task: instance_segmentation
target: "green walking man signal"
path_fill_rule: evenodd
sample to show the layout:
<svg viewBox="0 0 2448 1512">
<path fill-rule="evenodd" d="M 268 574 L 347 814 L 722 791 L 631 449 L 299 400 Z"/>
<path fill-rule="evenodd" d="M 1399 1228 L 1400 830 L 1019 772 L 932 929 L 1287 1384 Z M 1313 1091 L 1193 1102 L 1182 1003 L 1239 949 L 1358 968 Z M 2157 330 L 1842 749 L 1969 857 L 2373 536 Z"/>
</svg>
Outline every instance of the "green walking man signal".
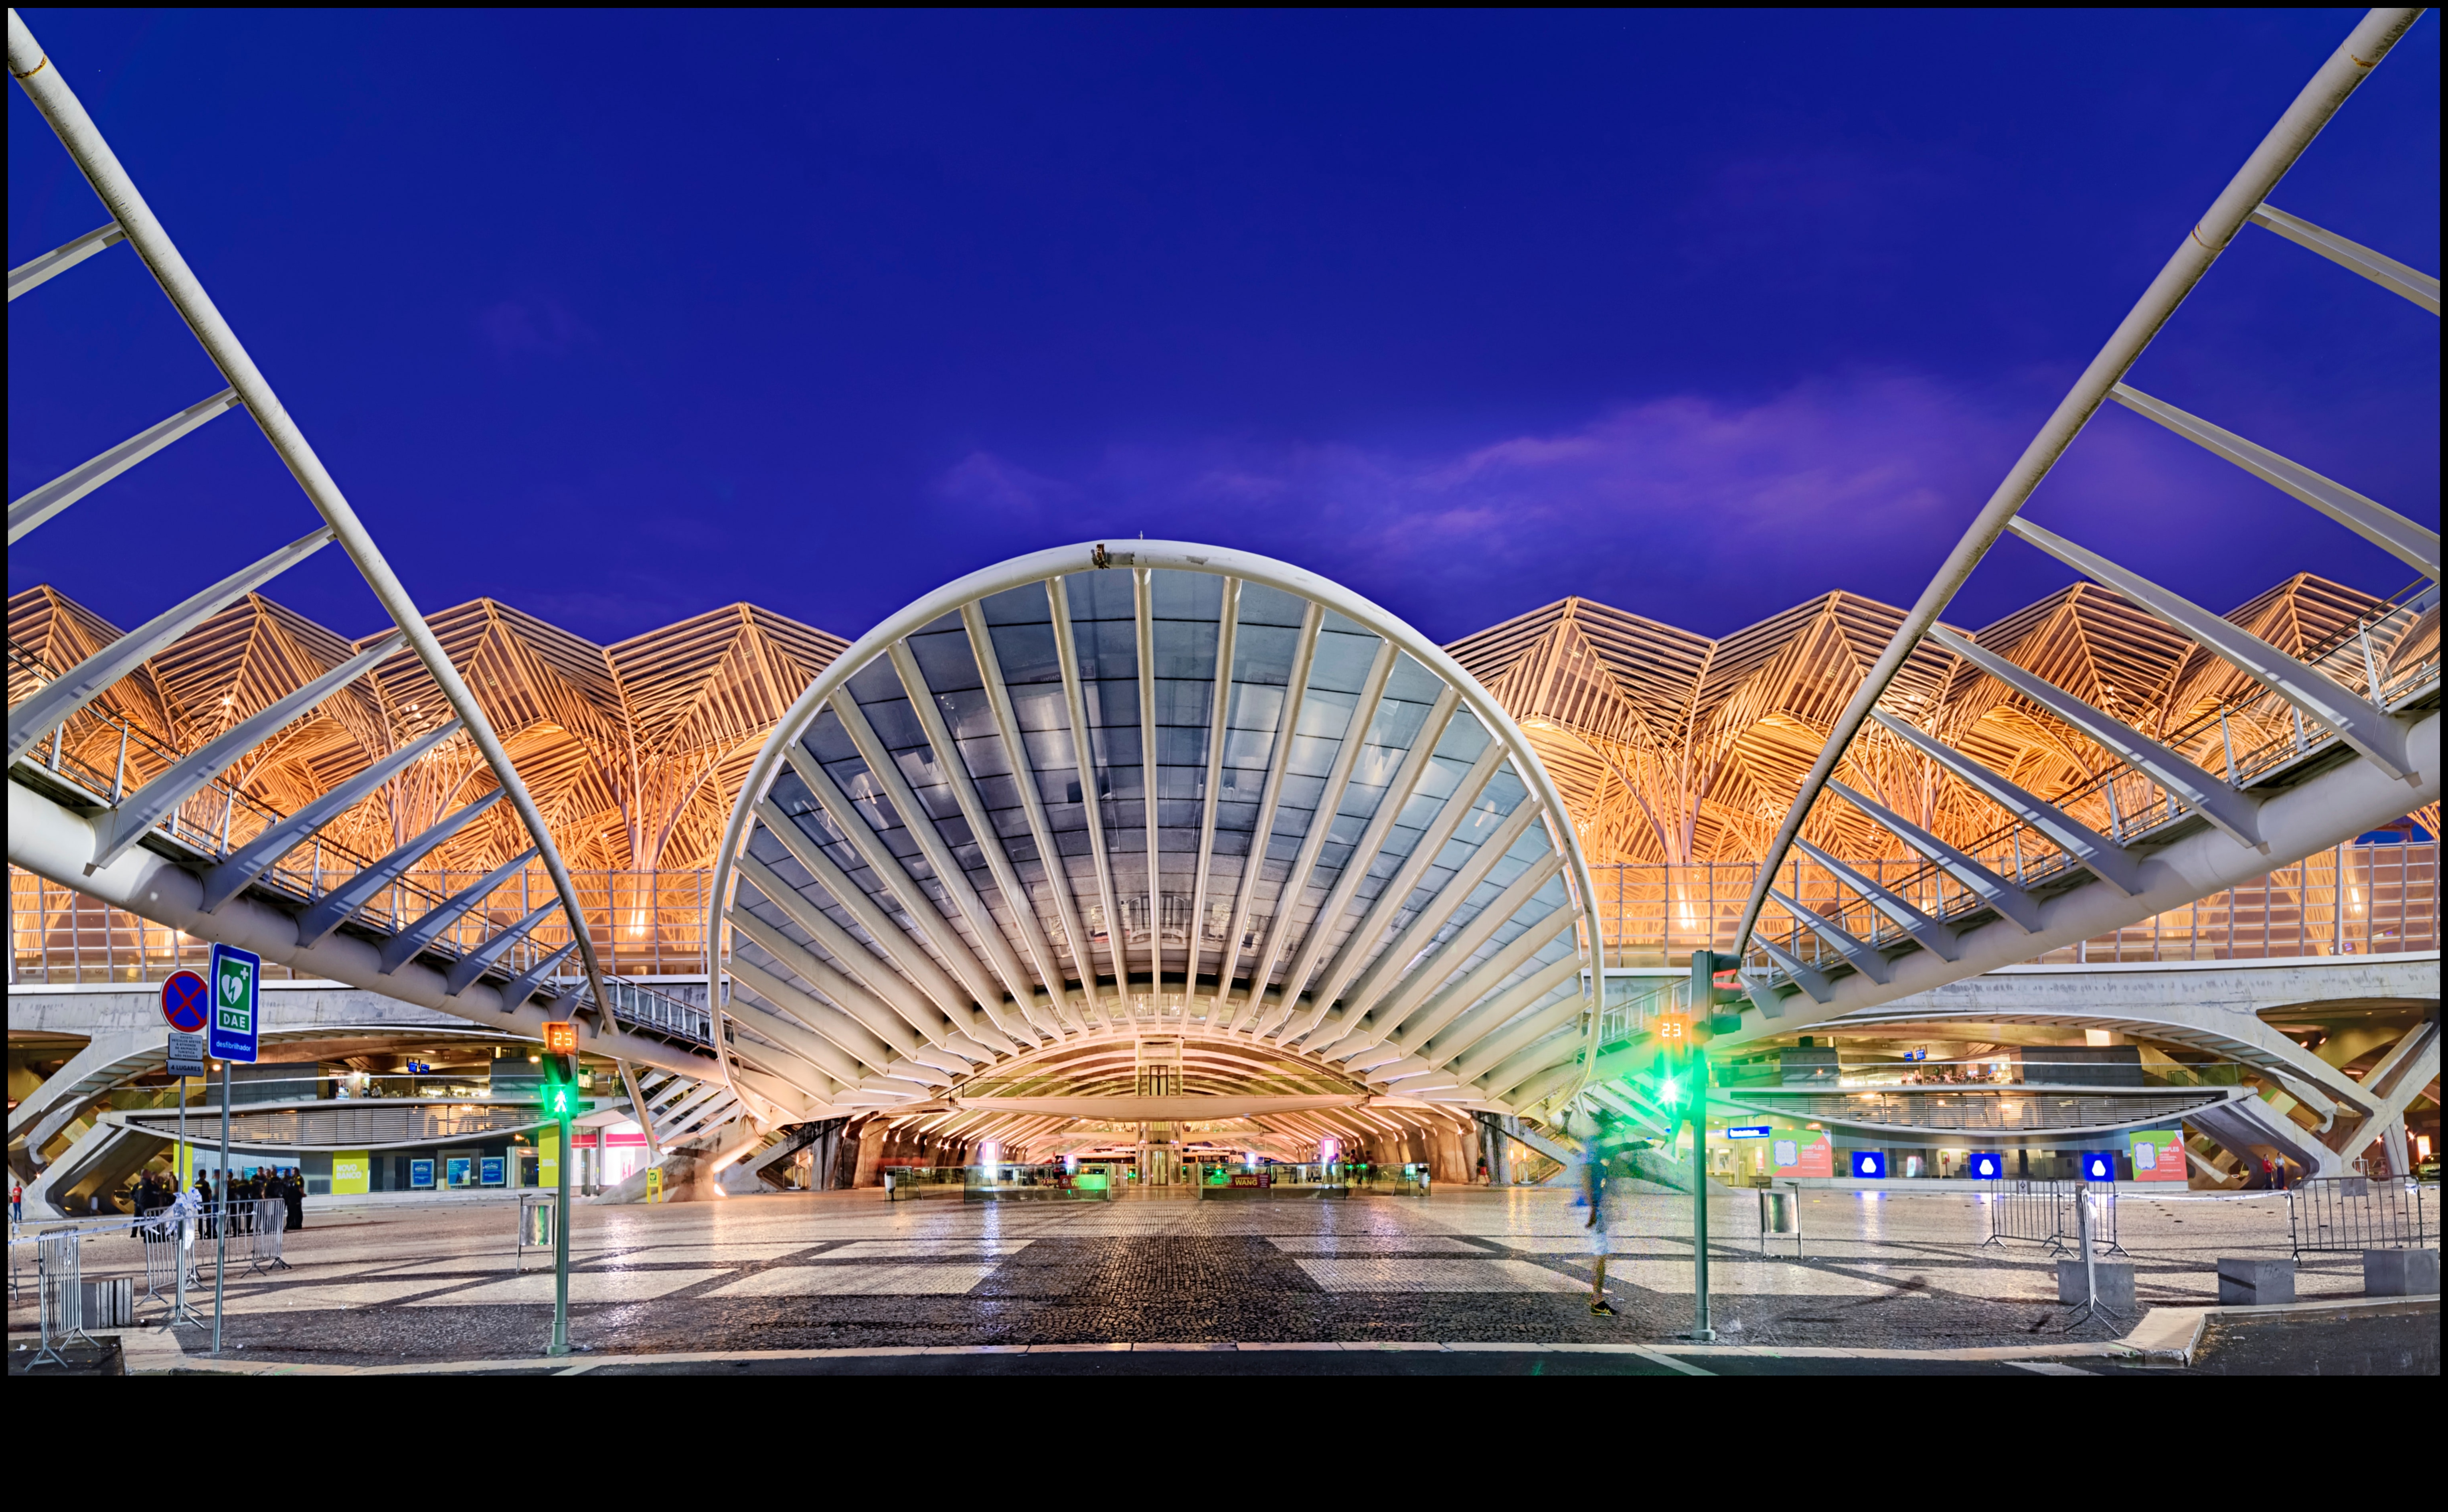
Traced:
<svg viewBox="0 0 2448 1512">
<path fill-rule="evenodd" d="M 1691 1019 L 1682 1014 L 1664 1014 L 1652 1021 L 1652 1030 L 1656 1047 L 1649 1068 L 1655 1081 L 1657 1101 L 1670 1111 L 1679 1109 L 1691 1088 L 1691 1070 L 1693 1058 Z"/>
<path fill-rule="evenodd" d="M 1647 1070 L 1654 1081 L 1660 1106 L 1678 1113 L 1688 1102 L 1696 1104 L 1705 1094 L 1707 1075 L 1701 1045 L 1713 1035 L 1735 1032 L 1741 1025 L 1741 1013 L 1716 1010 L 1748 1002 L 1748 994 L 1740 978 L 1737 956 L 1698 950 L 1693 956 L 1689 1012 L 1662 1014 L 1650 1022 L 1654 1048 Z"/>
<path fill-rule="evenodd" d="M 556 1356 L 568 1354 L 568 1221 L 570 1172 L 574 1161 L 573 1119 L 588 1110 L 579 1092 L 578 1025 L 572 1021 L 547 1021 L 544 1025 L 541 1099 L 544 1114 L 557 1122 L 556 1158 L 557 1172 L 554 1234 L 555 1254 L 555 1305 L 552 1334 L 545 1353 Z"/>
</svg>

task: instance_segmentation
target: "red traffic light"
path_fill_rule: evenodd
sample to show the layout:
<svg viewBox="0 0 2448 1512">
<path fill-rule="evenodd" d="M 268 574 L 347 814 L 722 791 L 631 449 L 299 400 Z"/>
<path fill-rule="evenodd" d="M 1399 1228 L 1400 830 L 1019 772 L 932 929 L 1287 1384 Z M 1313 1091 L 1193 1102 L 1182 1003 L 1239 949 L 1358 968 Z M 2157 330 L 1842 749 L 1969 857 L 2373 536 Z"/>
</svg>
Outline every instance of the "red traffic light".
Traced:
<svg viewBox="0 0 2448 1512">
<path fill-rule="evenodd" d="M 578 1029 L 574 1021 L 551 1021 L 543 1024 L 545 1053 L 558 1055 L 575 1055 L 578 1050 Z"/>
</svg>

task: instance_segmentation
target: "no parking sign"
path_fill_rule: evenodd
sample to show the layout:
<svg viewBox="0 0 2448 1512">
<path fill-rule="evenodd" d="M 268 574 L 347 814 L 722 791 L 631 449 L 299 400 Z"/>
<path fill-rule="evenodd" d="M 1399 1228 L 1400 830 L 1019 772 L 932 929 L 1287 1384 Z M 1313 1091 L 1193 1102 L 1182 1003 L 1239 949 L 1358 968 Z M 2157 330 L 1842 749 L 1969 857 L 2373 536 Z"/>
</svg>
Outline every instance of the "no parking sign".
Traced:
<svg viewBox="0 0 2448 1512">
<path fill-rule="evenodd" d="M 160 1007 L 168 1025 L 166 1069 L 169 1075 L 181 1078 L 204 1075 L 204 1031 L 209 1016 L 209 997 L 205 980 L 194 971 L 182 969 L 172 973 L 163 984 Z"/>
<path fill-rule="evenodd" d="M 161 1005 L 163 1018 L 173 1030 L 187 1034 L 196 1034 L 204 1031 L 208 1012 L 205 980 L 195 971 L 182 969 L 172 973 L 163 984 Z"/>
</svg>

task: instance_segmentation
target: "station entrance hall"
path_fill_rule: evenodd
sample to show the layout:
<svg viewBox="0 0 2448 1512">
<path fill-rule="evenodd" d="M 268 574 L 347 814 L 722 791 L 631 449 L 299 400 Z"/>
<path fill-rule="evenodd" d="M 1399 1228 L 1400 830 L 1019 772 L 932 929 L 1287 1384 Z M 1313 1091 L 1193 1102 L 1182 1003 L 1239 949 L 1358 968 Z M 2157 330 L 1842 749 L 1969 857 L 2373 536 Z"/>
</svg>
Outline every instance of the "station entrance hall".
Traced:
<svg viewBox="0 0 2448 1512">
<path fill-rule="evenodd" d="M 2132 218 L 2059 183 L 2068 246 L 2116 273 L 2110 308 L 2048 316 L 2047 394 L 2015 411 L 1971 492 L 1726 521 L 1731 612 L 1690 629 L 1663 611 L 1676 549 L 1614 532 L 1610 488 L 1514 510 L 1500 550 L 1479 487 L 1598 445 L 1511 441 L 1439 469 L 1395 529 L 1319 503 L 1305 533 L 1266 526 L 1280 491 L 1244 458 L 1183 495 L 1116 442 L 1151 529 L 1124 524 L 1095 490 L 976 450 L 875 549 L 839 505 L 845 440 L 812 401 L 790 504 L 639 507 L 610 463 L 548 554 L 515 546 L 562 494 L 473 466 L 446 511 L 399 444 L 488 449 L 482 426 L 431 434 L 334 351 L 243 270 L 268 233 L 201 208 L 258 186 L 167 150 L 132 71 L 103 102 L 97 69 L 146 48 L 70 13 L 9 16 L 14 122 L 82 220 L 12 256 L 11 392 L 9 781 L 10 1374 L 2436 1374 L 2438 1368 L 2439 538 L 2403 476 L 2269 422 L 2310 358 L 2218 388 L 2229 297 L 2352 298 L 2370 361 L 2437 341 L 2437 278 L 2363 242 L 2347 126 L 2401 74 L 2438 82 L 2423 12 L 2374 10 L 2283 68 L 2292 91 L 2209 125 L 2209 207 L 2154 197 L 2155 276 L 2094 233 Z M 624 319 L 495 308 L 478 321 L 495 416 L 544 459 L 655 441 L 648 419 L 565 371 L 582 358 L 666 393 L 653 423 L 711 435 L 697 379 L 660 378 Z M 143 359 L 97 393 L 66 332 L 150 331 L 201 388 L 165 417 Z M 213 500 L 229 561 L 176 545 L 161 487 Z M 1903 545 L 1874 579 L 1814 534 L 1831 510 Z M 1833 490 L 1859 439 L 1819 428 L 1796 476 Z M 559 567 L 632 535 L 669 544 L 655 570 Z M 2260 533 L 2252 552 L 2208 552 L 2189 524 L 2209 510 Z M 779 293 L 768 325 L 830 373 L 836 358 Z M 2121 526 L 2068 497 L 2133 475 Z M 966 279 L 908 267 L 953 329 Z M 634 437 L 580 440 L 564 410 L 595 403 Z M 1769 539 L 1813 552 L 1811 580 L 1787 590 Z M 11 238 L 53 220 L 11 178 Z M 947 22 L 1033 37 L 1054 17 Z M 646 315 L 685 343 L 748 339 Z M 617 18 L 558 19 L 581 42 Z"/>
</svg>

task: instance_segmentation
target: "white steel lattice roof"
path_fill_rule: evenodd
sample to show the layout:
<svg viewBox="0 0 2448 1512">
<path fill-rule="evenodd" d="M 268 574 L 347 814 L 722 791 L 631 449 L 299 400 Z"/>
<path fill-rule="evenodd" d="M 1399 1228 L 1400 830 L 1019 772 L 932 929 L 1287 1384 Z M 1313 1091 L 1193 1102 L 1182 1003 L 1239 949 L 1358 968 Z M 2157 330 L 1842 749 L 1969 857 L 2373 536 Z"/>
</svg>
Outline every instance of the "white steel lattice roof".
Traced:
<svg viewBox="0 0 2448 1512">
<path fill-rule="evenodd" d="M 1434 643 L 1359 597 L 1280 562 L 1194 545 L 1133 542 L 1040 552 L 955 583 L 872 630 L 824 672 L 786 715 L 741 791 L 717 883 L 732 948 L 732 1054 L 834 1106 L 885 1106 L 953 1096 L 978 1073 L 1062 1063 L 1080 1044 L 1158 1033 L 1247 1043 L 1272 1068 L 1262 1080 L 1317 1079 L 1301 1090 L 1510 1108 L 1573 1090 L 1591 1018 L 1583 969 L 1594 930 L 1585 869 L 1559 794 L 1501 706 Z"/>
</svg>

